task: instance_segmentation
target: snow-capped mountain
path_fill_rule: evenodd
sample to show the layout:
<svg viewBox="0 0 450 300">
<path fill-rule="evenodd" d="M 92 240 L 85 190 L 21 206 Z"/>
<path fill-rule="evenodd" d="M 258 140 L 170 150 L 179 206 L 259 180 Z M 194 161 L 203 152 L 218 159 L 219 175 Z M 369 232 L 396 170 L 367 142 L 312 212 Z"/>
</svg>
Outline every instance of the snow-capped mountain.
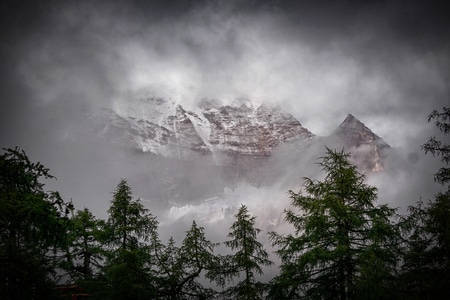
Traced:
<svg viewBox="0 0 450 300">
<path fill-rule="evenodd" d="M 114 142 L 143 152 L 186 161 L 202 160 L 213 164 L 248 169 L 263 165 L 277 148 L 288 145 L 295 145 L 297 152 L 307 151 L 310 145 L 323 143 L 330 147 L 343 147 L 352 153 L 352 158 L 363 171 L 382 171 L 385 150 L 391 148 L 379 137 L 352 115 L 348 115 L 342 124 L 328 137 L 319 138 L 302 126 L 300 122 L 291 115 L 277 108 L 253 104 L 249 101 L 233 105 L 223 105 L 213 100 L 204 100 L 194 107 L 184 107 L 172 101 L 161 98 L 149 98 L 125 102 L 112 109 L 105 109 L 92 116 L 90 120 L 98 133 Z"/>
<path fill-rule="evenodd" d="M 249 103 L 234 106 L 230 105 L 221 105 L 214 101 L 204 101 L 196 108 L 185 108 L 178 104 L 159 98 L 151 98 L 136 101 L 115 109 L 106 109 L 99 112 L 90 118 L 96 129 L 100 134 L 117 143 L 146 152 L 166 157 L 184 160 L 194 160 L 200 158 L 222 165 L 237 165 L 244 168 L 256 163 L 260 163 L 265 157 L 270 156 L 274 149 L 281 144 L 290 142 L 298 139 L 307 140 L 315 136 L 305 128 L 291 115 L 283 112 L 279 109 L 262 106 L 255 106 Z"/>
</svg>

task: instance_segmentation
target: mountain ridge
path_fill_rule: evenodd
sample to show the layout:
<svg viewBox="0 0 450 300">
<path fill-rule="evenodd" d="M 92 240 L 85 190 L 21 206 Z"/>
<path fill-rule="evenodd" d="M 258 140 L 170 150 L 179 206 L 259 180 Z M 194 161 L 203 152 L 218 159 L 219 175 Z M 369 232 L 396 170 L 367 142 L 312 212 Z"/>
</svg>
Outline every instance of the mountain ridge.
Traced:
<svg viewBox="0 0 450 300">
<path fill-rule="evenodd" d="M 384 169 L 384 152 L 391 147 L 353 115 L 349 114 L 339 126 L 328 137 L 318 137 L 306 128 L 294 117 L 280 108 L 263 105 L 255 105 L 249 101 L 239 104 L 225 104 L 212 100 L 202 100 L 198 106 L 186 107 L 164 98 L 147 98 L 129 101 L 114 109 L 104 110 L 91 116 L 90 121 L 98 133 L 118 144 L 145 152 L 170 158 L 185 160 L 195 160 L 199 159 L 216 164 L 250 169 L 262 165 L 281 145 L 298 144 L 300 151 L 307 151 L 309 145 L 320 143 L 334 147 L 342 147 L 351 152 L 355 162 L 363 171 L 378 172 Z"/>
</svg>

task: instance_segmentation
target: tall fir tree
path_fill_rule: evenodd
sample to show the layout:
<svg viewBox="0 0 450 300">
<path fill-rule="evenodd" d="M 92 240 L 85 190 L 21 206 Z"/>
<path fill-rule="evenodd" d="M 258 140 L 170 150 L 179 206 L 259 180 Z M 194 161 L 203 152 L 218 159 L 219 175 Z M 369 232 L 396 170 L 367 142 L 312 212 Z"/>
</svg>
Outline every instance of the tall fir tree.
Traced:
<svg viewBox="0 0 450 300">
<path fill-rule="evenodd" d="M 215 275 L 219 266 L 218 260 L 213 252 L 216 245 L 205 238 L 204 228 L 199 226 L 193 221 L 190 229 L 188 230 L 180 248 L 176 247 L 173 238 L 170 239 L 168 244 L 157 256 L 160 273 L 160 282 L 158 296 L 165 299 L 211 299 L 217 292 L 213 289 L 204 287 L 200 280 L 203 278 L 212 281 L 216 280 Z"/>
<path fill-rule="evenodd" d="M 256 217 L 250 215 L 248 208 L 242 204 L 235 216 L 235 221 L 230 228 L 228 237 L 232 239 L 223 243 L 236 253 L 228 257 L 228 265 L 225 269 L 225 277 L 232 279 L 237 276 L 243 275 L 243 280 L 236 285 L 229 288 L 226 295 L 238 299 L 262 299 L 264 296 L 263 284 L 258 281 L 256 275 L 263 275 L 263 267 L 270 266 L 273 264 L 268 255 L 262 243 L 258 241 L 257 237 L 261 230 L 255 227 L 255 223 Z"/>
<path fill-rule="evenodd" d="M 402 270 L 402 285 L 405 298 L 412 299 L 450 299 L 450 293 L 450 178 L 450 169 L 448 165 L 450 161 L 450 145 L 432 136 L 422 147 L 425 152 L 440 157 L 443 165 L 434 176 L 435 181 L 444 186 L 444 190 L 437 193 L 434 199 L 425 204 L 421 201 L 415 206 L 410 207 L 410 214 L 405 221 L 408 241 L 404 258 L 404 264 Z M 428 117 L 428 122 L 434 121 L 434 124 L 445 137 L 450 131 L 450 109 L 445 106 L 441 112 L 434 110 Z"/>
<path fill-rule="evenodd" d="M 273 245 L 279 248 L 276 252 L 281 260 L 281 273 L 274 280 L 270 295 L 273 299 L 386 299 L 391 291 L 391 284 L 394 278 L 398 257 L 398 247 L 400 240 L 400 234 L 397 225 L 392 219 L 397 216 L 395 210 L 385 205 L 374 205 L 377 198 L 377 189 L 364 183 L 365 176 L 359 173 L 354 165 L 349 162 L 349 154 L 326 148 L 326 155 L 321 158 L 320 165 L 326 174 L 324 181 L 316 181 L 305 177 L 303 188 L 299 193 L 290 191 L 292 206 L 299 211 L 285 210 L 285 220 L 293 225 L 295 230 L 293 234 L 283 235 L 271 233 Z"/>
<path fill-rule="evenodd" d="M 103 267 L 104 263 L 104 255 L 102 247 L 102 240 L 103 230 L 105 225 L 103 220 L 97 219 L 87 207 L 82 210 L 78 210 L 71 219 L 71 225 L 68 232 L 68 242 L 66 250 L 66 259 L 62 266 L 68 273 L 73 281 L 87 292 L 98 293 L 100 283 L 97 279 L 99 274 Z"/>
<path fill-rule="evenodd" d="M 41 180 L 54 178 L 42 164 L 31 162 L 25 152 L 18 148 L 13 149 L 4 149 L 5 151 L 0 157 L 0 294 L 3 299 L 52 299 L 59 261 L 58 253 L 63 249 L 66 242 L 66 232 L 70 222 L 68 217 L 72 209 L 72 205 L 63 201 L 58 192 L 44 192 L 44 185 Z"/>
<path fill-rule="evenodd" d="M 158 223 L 156 219 L 142 204 L 139 199 L 135 200 L 132 195 L 131 189 L 126 180 L 122 179 L 118 185 L 113 195 L 113 199 L 110 207 L 108 211 L 108 217 L 105 228 L 106 256 L 106 263 L 103 269 L 106 278 L 109 285 L 112 299 L 146 299 L 154 295 L 155 290 L 154 277 L 152 271 L 153 260 L 151 253 L 154 241 L 160 241 L 157 238 Z"/>
</svg>

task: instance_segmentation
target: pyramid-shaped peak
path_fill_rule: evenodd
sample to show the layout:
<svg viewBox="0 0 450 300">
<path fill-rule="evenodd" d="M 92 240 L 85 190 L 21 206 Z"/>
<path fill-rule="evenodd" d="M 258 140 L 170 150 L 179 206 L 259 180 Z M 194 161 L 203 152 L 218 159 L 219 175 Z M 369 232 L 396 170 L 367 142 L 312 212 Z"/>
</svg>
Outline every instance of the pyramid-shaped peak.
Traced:
<svg viewBox="0 0 450 300">
<path fill-rule="evenodd" d="M 359 120 L 355 117 L 350 113 L 349 113 L 346 118 L 345 120 Z"/>
<path fill-rule="evenodd" d="M 345 119 L 332 134 L 330 138 L 333 138 L 343 145 L 352 155 L 353 162 L 357 164 L 362 170 L 372 172 L 378 172 L 383 169 L 383 159 L 385 155 L 384 151 L 391 147 L 378 136 L 369 128 L 351 114 L 348 114 Z"/>
<path fill-rule="evenodd" d="M 367 127 L 361 121 L 351 114 L 348 114 L 346 118 L 344 120 L 339 126 L 338 128 L 354 128 Z"/>
<path fill-rule="evenodd" d="M 362 122 L 357 118 L 353 115 L 352 114 L 348 114 L 343 123 L 350 123 L 357 122 L 362 124 Z"/>
<path fill-rule="evenodd" d="M 387 144 L 369 128 L 365 124 L 360 121 L 354 116 L 352 114 L 348 114 L 344 121 L 340 124 L 332 134 L 332 136 L 336 136 L 343 140 L 347 146 L 358 146 L 362 144 L 369 144 L 375 142 L 379 144 L 383 144 L 384 146 L 389 147 L 389 145 Z"/>
<path fill-rule="evenodd" d="M 351 137 L 353 138 L 356 136 L 363 136 L 371 140 L 382 140 L 377 135 L 373 133 L 371 129 L 369 128 L 352 114 L 348 114 L 344 121 L 336 128 L 332 135 L 338 136 L 342 138 L 347 139 Z"/>
</svg>

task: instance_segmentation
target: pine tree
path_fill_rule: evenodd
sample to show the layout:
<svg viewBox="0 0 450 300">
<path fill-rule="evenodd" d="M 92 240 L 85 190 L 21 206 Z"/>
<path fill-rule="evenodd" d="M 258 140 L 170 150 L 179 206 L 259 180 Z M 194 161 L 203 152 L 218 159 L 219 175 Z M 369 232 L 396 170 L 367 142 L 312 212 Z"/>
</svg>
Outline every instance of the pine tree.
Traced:
<svg viewBox="0 0 450 300">
<path fill-rule="evenodd" d="M 181 247 L 177 248 L 173 239 L 171 238 L 168 244 L 161 253 L 157 256 L 161 277 L 159 291 L 158 295 L 166 299 L 182 299 L 187 298 L 204 299 L 211 298 L 217 292 L 209 288 L 205 288 L 198 280 L 203 276 L 211 281 L 215 280 L 214 274 L 219 266 L 216 258 L 213 252 L 215 244 L 206 239 L 203 227 L 199 227 L 194 220 L 191 227 L 187 232 Z"/>
<path fill-rule="evenodd" d="M 403 290 L 407 299 L 450 299 L 450 184 L 450 169 L 448 165 L 450 161 L 450 145 L 432 137 L 421 147 L 426 153 L 430 153 L 434 156 L 440 156 L 443 165 L 434 176 L 435 181 L 443 186 L 447 185 L 445 190 L 437 193 L 434 199 L 425 205 L 421 200 L 416 206 L 410 206 L 410 215 L 406 218 L 405 225 L 408 241 L 402 270 Z M 442 113 L 435 110 L 427 117 L 429 122 L 433 120 L 436 127 L 446 136 L 450 131 L 450 108 L 444 107 Z"/>
<path fill-rule="evenodd" d="M 155 217 L 141 204 L 140 199 L 134 201 L 131 190 L 126 180 L 122 179 L 118 185 L 114 193 L 112 202 L 108 212 L 109 216 L 105 228 L 105 239 L 107 247 L 106 252 L 106 264 L 103 270 L 111 289 L 113 299 L 144 299 L 150 297 L 154 289 L 154 279 L 152 275 L 151 269 L 153 262 L 151 252 L 158 235 L 158 223 Z"/>
<path fill-rule="evenodd" d="M 270 266 L 274 263 L 268 259 L 268 254 L 261 243 L 256 239 L 261 230 L 254 227 L 256 218 L 250 215 L 246 206 L 242 204 L 238 212 L 235 216 L 236 219 L 230 228 L 230 232 L 227 236 L 232 239 L 223 243 L 236 252 L 232 255 L 228 257 L 228 266 L 226 270 L 225 276 L 231 279 L 237 276 L 243 275 L 244 279 L 235 286 L 228 289 L 227 295 L 241 299 L 261 299 L 263 290 L 261 283 L 257 281 L 256 275 L 263 275 L 263 266 Z"/>
<path fill-rule="evenodd" d="M 73 208 L 71 204 L 63 201 L 58 192 L 44 192 L 44 185 L 40 180 L 54 178 L 42 164 L 31 162 L 23 150 L 16 148 L 14 149 L 4 149 L 5 153 L 0 156 L 0 294 L 3 299 L 50 299 L 53 294 L 59 260 L 58 253 L 63 249 L 66 242 L 66 232 L 69 225 L 69 220 L 68 216 Z"/>
<path fill-rule="evenodd" d="M 440 156 L 442 161 L 445 166 L 441 167 L 435 175 L 435 181 L 443 185 L 444 185 L 450 182 L 450 169 L 448 165 L 450 161 L 450 145 L 441 141 L 436 139 L 435 137 L 431 137 L 422 147 L 426 154 L 430 153 L 434 156 Z M 434 125 L 445 135 L 450 134 L 450 108 L 446 107 L 443 107 L 443 111 L 439 112 L 435 110 L 428 116 L 428 122 L 434 121 Z M 449 187 L 447 185 L 447 190 Z"/>
<path fill-rule="evenodd" d="M 62 267 L 67 270 L 73 280 L 79 285 L 83 287 L 83 290 L 98 293 L 99 287 L 99 283 L 96 278 L 103 267 L 104 261 L 104 255 L 101 242 L 104 226 L 104 221 L 98 219 L 90 212 L 87 207 L 82 210 L 78 210 L 71 220 L 71 226 L 68 235 L 68 243 L 66 251 L 66 260 Z"/>
<path fill-rule="evenodd" d="M 320 165 L 327 175 L 323 181 L 316 181 L 306 178 L 300 193 L 290 192 L 293 207 L 299 211 L 286 210 L 285 220 L 294 226 L 294 234 L 282 235 L 271 233 L 273 245 L 279 247 L 276 252 L 281 259 L 281 273 L 274 281 L 271 293 L 272 298 L 295 299 L 299 298 L 314 299 L 382 299 L 387 297 L 396 267 L 398 255 L 397 251 L 400 235 L 397 227 L 391 219 L 396 216 L 395 211 L 386 205 L 376 206 L 377 189 L 364 183 L 365 178 L 363 174 L 358 173 L 356 167 L 349 162 L 349 154 L 326 149 L 326 157 L 321 157 Z"/>
</svg>

